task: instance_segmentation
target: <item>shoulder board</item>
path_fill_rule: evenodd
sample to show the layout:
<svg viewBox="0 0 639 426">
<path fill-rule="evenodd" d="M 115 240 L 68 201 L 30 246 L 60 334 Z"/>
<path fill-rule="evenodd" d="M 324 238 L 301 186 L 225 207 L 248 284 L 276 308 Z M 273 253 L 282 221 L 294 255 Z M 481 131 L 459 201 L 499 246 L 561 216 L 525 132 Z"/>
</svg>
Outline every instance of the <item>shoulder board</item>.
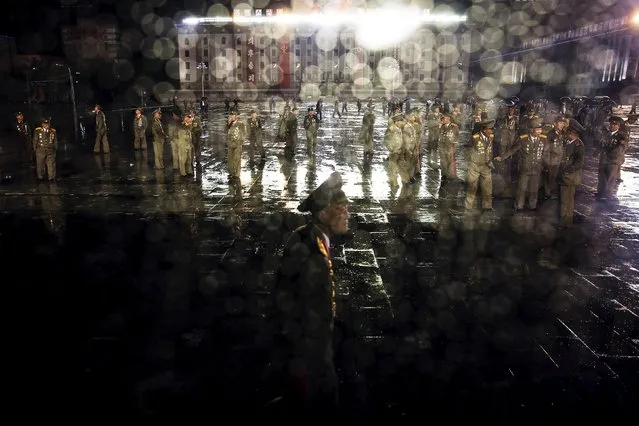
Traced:
<svg viewBox="0 0 639 426">
<path fill-rule="evenodd" d="M 528 134 L 522 134 L 524 135 L 520 135 L 520 139 L 526 139 L 528 138 Z"/>
<path fill-rule="evenodd" d="M 42 130 L 42 128 L 40 127 L 36 127 L 35 130 Z"/>
<path fill-rule="evenodd" d="M 494 139 L 494 134 L 492 135 L 490 135 L 489 138 L 490 140 Z"/>
<path fill-rule="evenodd" d="M 471 136 L 475 139 L 479 139 L 480 138 L 479 134 L 475 133 Z"/>
<path fill-rule="evenodd" d="M 582 139 L 577 138 L 574 143 L 578 146 L 583 146 L 584 144 L 582 143 L 584 142 L 580 140 Z"/>
<path fill-rule="evenodd" d="M 547 136 L 545 134 L 541 134 L 540 137 L 540 138 L 547 139 Z"/>
</svg>

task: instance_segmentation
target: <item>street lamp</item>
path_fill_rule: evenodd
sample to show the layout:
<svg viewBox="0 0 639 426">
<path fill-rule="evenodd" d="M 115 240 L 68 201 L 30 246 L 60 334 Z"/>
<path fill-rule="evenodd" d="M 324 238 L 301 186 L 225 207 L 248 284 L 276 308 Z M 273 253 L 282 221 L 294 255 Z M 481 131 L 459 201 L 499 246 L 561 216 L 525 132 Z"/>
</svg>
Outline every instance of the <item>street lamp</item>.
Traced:
<svg viewBox="0 0 639 426">
<path fill-rule="evenodd" d="M 639 11 L 635 12 L 632 18 L 632 24 L 639 27 Z"/>
<path fill-rule="evenodd" d="M 208 70 L 208 62 L 199 62 L 196 68 L 201 71 L 201 89 L 202 97 L 203 99 L 205 95 L 204 92 L 204 79 L 205 71 Z"/>
</svg>

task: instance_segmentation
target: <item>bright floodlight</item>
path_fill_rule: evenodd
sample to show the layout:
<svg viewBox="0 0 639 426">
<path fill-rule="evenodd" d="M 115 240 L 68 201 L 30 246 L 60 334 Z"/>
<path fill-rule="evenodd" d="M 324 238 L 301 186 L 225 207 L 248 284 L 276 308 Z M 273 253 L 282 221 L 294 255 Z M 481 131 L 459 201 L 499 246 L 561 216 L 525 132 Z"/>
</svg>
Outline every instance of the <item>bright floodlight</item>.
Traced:
<svg viewBox="0 0 639 426">
<path fill-rule="evenodd" d="M 300 14 L 283 14 L 271 16 L 240 16 L 189 17 L 182 20 L 183 24 L 189 25 L 223 23 L 256 24 L 266 24 L 273 23 L 285 25 L 293 25 L 308 24 L 320 26 L 332 26 L 344 24 L 354 24 L 359 27 L 363 26 L 370 28 L 371 24 L 380 22 L 380 15 L 383 15 L 383 28 L 389 25 L 403 29 L 416 27 L 423 23 L 443 24 L 465 22 L 467 16 L 448 13 L 432 13 L 428 10 L 420 11 L 413 8 L 383 8 L 374 10 L 359 10 L 347 12 L 335 12 Z M 375 27 L 377 31 L 381 27 Z"/>
<path fill-rule="evenodd" d="M 632 22 L 634 26 L 635 25 L 639 26 L 639 10 L 637 13 L 636 11 L 632 18 Z"/>
</svg>

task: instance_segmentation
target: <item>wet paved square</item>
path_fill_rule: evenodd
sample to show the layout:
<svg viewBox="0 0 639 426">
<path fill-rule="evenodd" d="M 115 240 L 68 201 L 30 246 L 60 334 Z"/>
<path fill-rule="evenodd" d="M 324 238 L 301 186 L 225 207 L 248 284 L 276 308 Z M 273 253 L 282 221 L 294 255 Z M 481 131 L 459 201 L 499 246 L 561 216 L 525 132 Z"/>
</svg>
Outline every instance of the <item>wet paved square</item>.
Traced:
<svg viewBox="0 0 639 426">
<path fill-rule="evenodd" d="M 244 153 L 240 186 L 227 184 L 223 111 L 216 108 L 205 122 L 204 164 L 193 179 L 177 178 L 171 169 L 153 170 L 151 154 L 133 153 L 131 143 L 120 134 L 112 135 L 114 150 L 110 156 L 92 156 L 89 143 L 65 146 L 58 155 L 60 181 L 53 185 L 36 183 L 31 169 L 0 185 L 0 244 L 11 308 L 11 364 L 19 374 L 14 391 L 52 413 L 81 417 L 83 413 L 158 418 L 230 414 L 239 419 L 269 412 L 267 402 L 274 397 L 267 372 L 272 336 L 268 315 L 278 255 L 288 234 L 306 220 L 295 211 L 298 201 L 336 170 L 342 174 L 351 204 L 351 233 L 333 241 L 339 300 L 336 345 L 344 414 L 358 423 L 380 419 L 427 419 L 439 414 L 451 419 L 535 420 L 576 415 L 606 415 L 609 420 L 630 413 L 638 395 L 639 339 L 639 273 L 635 254 L 639 248 L 639 159 L 634 138 L 624 167 L 616 206 L 595 203 L 596 163 L 591 158 L 577 197 L 577 225 L 571 230 L 556 230 L 556 200 L 545 201 L 536 213 L 512 215 L 512 200 L 495 198 L 493 214 L 470 214 L 463 211 L 464 183 L 441 184 L 438 171 L 423 168 L 421 181 L 395 193 L 389 189 L 382 138 L 384 120 L 377 116 L 374 157 L 370 167 L 363 166 L 361 148 L 355 143 L 361 116 L 351 114 L 338 120 L 325 113 L 314 160 L 302 153 L 305 141 L 301 130 L 296 161 L 284 160 L 272 137 L 276 116 L 266 114 L 268 156 L 264 165 L 257 165 Z M 465 178 L 464 158 L 459 157 L 459 176 Z"/>
</svg>

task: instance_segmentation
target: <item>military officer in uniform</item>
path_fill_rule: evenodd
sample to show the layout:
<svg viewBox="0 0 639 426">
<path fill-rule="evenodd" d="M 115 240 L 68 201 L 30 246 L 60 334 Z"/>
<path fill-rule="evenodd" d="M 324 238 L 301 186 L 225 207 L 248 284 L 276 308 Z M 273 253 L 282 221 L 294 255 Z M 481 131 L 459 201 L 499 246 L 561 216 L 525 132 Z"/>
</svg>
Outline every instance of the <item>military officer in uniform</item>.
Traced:
<svg viewBox="0 0 639 426">
<path fill-rule="evenodd" d="M 56 130 L 50 127 L 50 122 L 47 118 L 41 121 L 41 126 L 35 128 L 33 138 L 33 145 L 35 149 L 37 178 L 41 180 L 45 179 L 45 170 L 48 177 L 49 182 L 54 182 L 56 178 L 56 153 L 58 145 L 58 140 Z"/>
<path fill-rule="evenodd" d="M 16 127 L 15 125 L 19 153 L 21 162 L 26 163 L 32 163 L 34 158 L 34 147 L 32 141 L 31 127 L 24 119 L 23 112 L 18 112 L 15 114 L 16 120 Z"/>
<path fill-rule="evenodd" d="M 496 147 L 497 155 L 504 153 L 510 149 L 518 139 L 519 134 L 518 129 L 518 123 L 519 119 L 514 106 L 510 106 L 507 110 L 506 114 L 499 122 L 499 135 L 498 142 Z M 513 174 L 512 159 L 508 159 L 502 163 L 500 170 L 500 174 L 504 180 L 505 185 L 507 189 L 506 192 L 511 194 L 511 190 L 510 188 L 514 178 Z"/>
<path fill-rule="evenodd" d="M 441 118 L 441 114 L 437 105 L 433 105 L 430 112 L 428 114 L 426 120 L 428 130 L 427 151 L 428 164 L 434 169 L 439 168 L 437 158 L 438 143 L 439 137 Z"/>
<path fill-rule="evenodd" d="M 307 153 L 309 156 L 315 152 L 316 139 L 317 137 L 319 126 L 319 121 L 316 113 L 313 109 L 309 107 L 303 121 L 303 126 L 306 132 L 307 146 Z"/>
<path fill-rule="evenodd" d="M 250 117 L 248 121 L 249 139 L 250 150 L 251 158 L 253 158 L 254 154 L 258 153 L 263 163 L 266 156 L 264 147 L 263 142 L 263 124 L 261 119 L 258 115 L 257 111 L 253 109 L 251 113 Z"/>
<path fill-rule="evenodd" d="M 580 138 L 581 132 L 586 131 L 584 127 L 574 119 L 570 119 L 566 133 L 567 135 L 565 147 L 562 151 L 562 156 L 559 168 L 558 179 L 560 190 L 560 201 L 559 205 L 560 215 L 560 226 L 570 227 L 573 223 L 575 194 L 577 188 L 581 182 L 582 169 L 585 161 L 585 149 L 584 144 Z"/>
<path fill-rule="evenodd" d="M 200 164 L 201 151 L 202 141 L 201 137 L 203 132 L 201 120 L 201 117 L 197 115 L 195 109 L 190 109 L 192 141 L 194 162 L 197 164 Z"/>
<path fill-rule="evenodd" d="M 547 138 L 542 132 L 543 125 L 540 119 L 532 120 L 529 133 L 521 135 L 518 142 L 510 149 L 501 155 L 496 157 L 495 160 L 502 161 L 517 153 L 519 154 L 518 171 L 518 180 L 515 201 L 515 209 L 517 213 L 523 210 L 526 199 L 530 210 L 536 210 L 542 168 L 545 161 Z"/>
<path fill-rule="evenodd" d="M 336 285 L 331 257 L 331 237 L 348 232 L 348 200 L 341 188 L 342 180 L 339 173 L 335 172 L 297 207 L 302 212 L 311 212 L 311 222 L 294 231 L 288 240 L 277 273 L 276 286 L 274 292 L 274 322 L 276 329 L 277 355 L 287 383 L 284 398 L 286 412 L 309 416 L 312 421 L 336 415 L 338 402 L 338 381 L 334 363 L 334 344 L 333 339 L 334 321 L 337 315 Z"/>
<path fill-rule="evenodd" d="M 544 194 L 546 199 L 550 198 L 553 192 L 556 192 L 558 183 L 557 179 L 560 164 L 564 157 L 564 146 L 566 142 L 567 135 L 564 129 L 566 122 L 563 117 L 556 117 L 554 121 L 553 128 L 547 133 L 547 154 L 546 158 L 547 162 L 544 173 Z"/>
<path fill-rule="evenodd" d="M 620 129 L 623 124 L 623 119 L 617 116 L 613 116 L 609 119 L 610 125 L 610 133 L 603 136 L 600 142 L 600 151 L 598 175 L 598 183 L 597 198 L 601 200 L 605 200 L 615 195 L 616 181 L 619 175 L 619 170 L 623 161 L 628 142 L 627 135 Z"/>
<path fill-rule="evenodd" d="M 374 115 L 373 105 L 369 103 L 362 119 L 362 126 L 360 132 L 359 139 L 363 146 L 363 152 L 364 162 L 370 161 L 372 159 L 373 151 L 373 135 L 375 119 L 375 113 Z"/>
<path fill-rule="evenodd" d="M 440 164 L 442 172 L 442 179 L 453 179 L 457 177 L 456 172 L 455 149 L 459 140 L 459 128 L 456 124 L 452 122 L 450 113 L 442 113 L 442 121 L 439 130 L 438 148 L 439 150 Z"/>
<path fill-rule="evenodd" d="M 178 166 L 179 172 L 182 177 L 193 174 L 193 153 L 192 155 L 193 146 L 191 129 L 192 119 L 190 114 L 184 114 L 182 123 L 176 126 L 176 139 L 178 151 Z"/>
<path fill-rule="evenodd" d="M 142 114 L 142 109 L 138 108 L 135 111 L 133 122 L 134 138 L 134 150 L 147 150 L 146 132 L 148 125 L 147 118 Z"/>
<path fill-rule="evenodd" d="M 96 132 L 96 137 L 93 152 L 97 154 L 101 153 L 101 145 L 102 147 L 102 151 L 106 154 L 110 153 L 109 143 L 107 138 L 108 128 L 106 121 L 106 117 L 99 104 L 96 104 L 94 107 L 93 112 L 96 118 L 95 124 Z"/>
<path fill-rule="evenodd" d="M 229 177 L 232 180 L 238 180 L 240 176 L 241 164 L 242 148 L 245 136 L 245 129 L 244 124 L 238 117 L 236 110 L 231 110 L 226 124 L 227 138 L 227 157 Z"/>
<path fill-rule="evenodd" d="M 152 133 L 153 138 L 154 160 L 155 169 L 164 170 L 164 145 L 167 138 L 167 134 L 165 133 L 163 125 L 161 121 L 161 112 L 158 108 L 153 112 Z"/>
<path fill-rule="evenodd" d="M 475 196 L 479 184 L 481 185 L 482 201 L 482 210 L 492 210 L 492 170 L 494 169 L 492 161 L 493 154 L 494 126 L 494 120 L 479 122 L 477 125 L 478 132 L 473 134 L 470 139 L 467 149 L 468 170 L 467 175 L 468 187 L 465 202 L 465 208 L 470 211 L 474 206 Z"/>
</svg>

